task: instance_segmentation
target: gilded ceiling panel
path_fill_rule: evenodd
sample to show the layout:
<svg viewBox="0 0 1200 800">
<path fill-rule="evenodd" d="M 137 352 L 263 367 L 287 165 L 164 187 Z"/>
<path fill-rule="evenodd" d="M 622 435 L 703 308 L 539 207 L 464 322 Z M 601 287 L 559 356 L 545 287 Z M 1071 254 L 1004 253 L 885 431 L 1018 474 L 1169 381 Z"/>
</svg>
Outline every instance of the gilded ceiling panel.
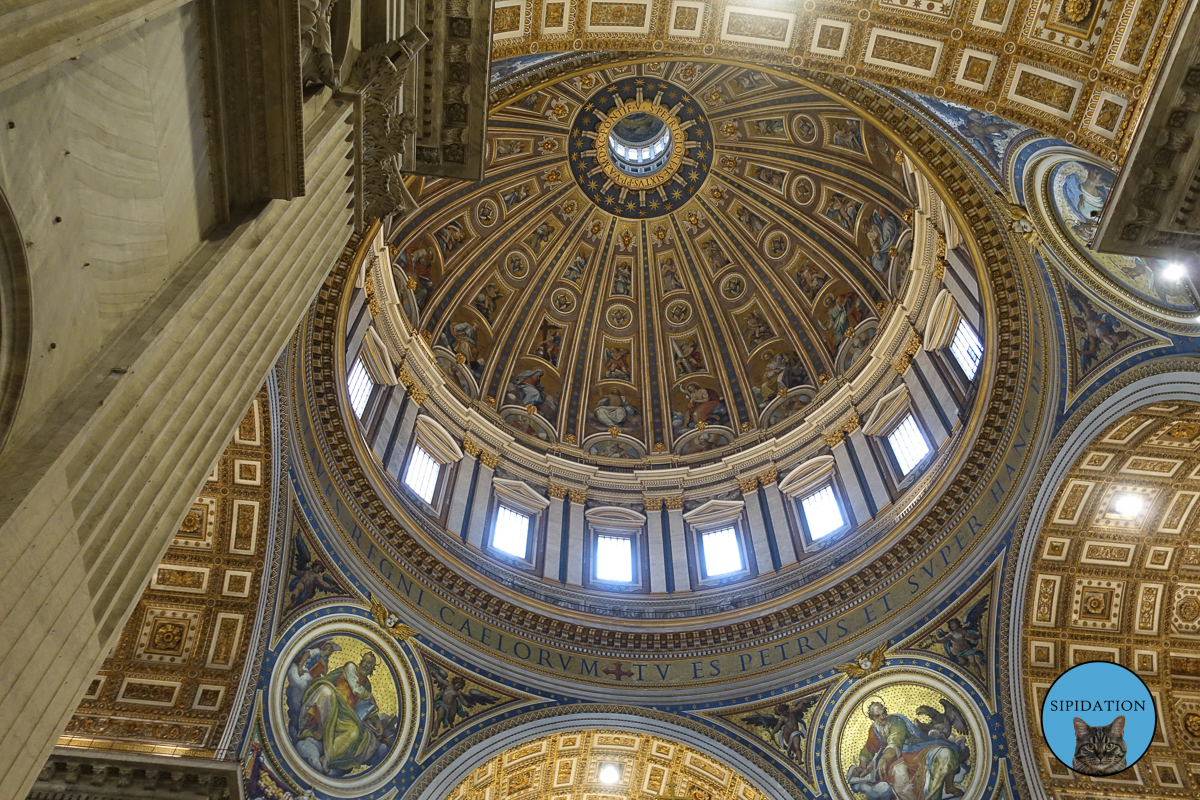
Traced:
<svg viewBox="0 0 1200 800">
<path fill-rule="evenodd" d="M 875 0 L 867 4 L 843 2 L 816 3 L 655 0 L 608 2 L 601 0 L 500 0 L 496 5 L 493 33 L 493 59 L 574 51 L 656 52 L 671 58 L 704 58 L 715 56 L 800 71 L 829 72 L 923 93 L 1028 124 L 1120 164 L 1140 115 L 1146 88 L 1153 84 L 1185 3 L 1166 0 L 911 0 Z"/>
<path fill-rule="evenodd" d="M 1123 796 L 1165 798 L 1195 791 L 1197 778 L 1192 767 L 1200 750 L 1200 657 L 1195 640 L 1200 629 L 1200 505 L 1200 405 L 1175 400 L 1144 406 L 1120 418 L 1095 438 L 1063 477 L 1040 528 L 1020 625 L 1021 692 L 1032 723 L 1036 727 L 1041 702 L 1055 679 L 1069 667 L 1089 661 L 1111 661 L 1130 669 L 1148 685 L 1159 712 L 1159 725 L 1146 758 L 1110 779 L 1079 776 L 1058 762 L 1037 734 L 1029 737 L 1037 762 L 1030 765 L 1050 792 L 1068 792 L 1086 781 L 1092 792 L 1122 791 Z"/>
<path fill-rule="evenodd" d="M 113 648 L 90 685 L 60 740 L 61 745 L 76 747 L 122 748 L 164 754 L 215 756 L 235 709 L 253 634 L 263 581 L 263 561 L 267 553 L 271 508 L 273 431 L 266 388 L 260 390 L 187 514 Z"/>
</svg>

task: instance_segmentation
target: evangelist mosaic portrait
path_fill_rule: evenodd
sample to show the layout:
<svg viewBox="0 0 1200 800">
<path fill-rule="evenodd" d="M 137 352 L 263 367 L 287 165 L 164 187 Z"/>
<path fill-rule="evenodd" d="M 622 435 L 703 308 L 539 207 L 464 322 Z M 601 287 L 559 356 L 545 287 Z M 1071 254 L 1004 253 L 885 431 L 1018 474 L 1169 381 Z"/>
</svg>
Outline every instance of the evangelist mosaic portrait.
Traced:
<svg viewBox="0 0 1200 800">
<path fill-rule="evenodd" d="M 402 718 L 396 673 L 386 657 L 372 644 L 354 635 L 335 634 L 314 639 L 303 646 L 286 666 L 286 676 L 283 682 L 283 707 L 287 716 L 287 736 L 294 750 L 307 765 L 321 774 L 334 778 L 348 778 L 367 772 L 386 760 L 396 742 Z"/>
<path fill-rule="evenodd" d="M 975 705 L 926 683 L 899 676 L 882 678 L 871 687 L 860 689 L 843 705 L 835 728 L 836 750 L 835 754 L 837 774 L 854 797 L 863 800 L 948 800 L 952 798 L 977 796 L 981 775 L 988 770 L 987 751 L 980 753 L 982 724 L 971 717 L 978 715 Z"/>
</svg>

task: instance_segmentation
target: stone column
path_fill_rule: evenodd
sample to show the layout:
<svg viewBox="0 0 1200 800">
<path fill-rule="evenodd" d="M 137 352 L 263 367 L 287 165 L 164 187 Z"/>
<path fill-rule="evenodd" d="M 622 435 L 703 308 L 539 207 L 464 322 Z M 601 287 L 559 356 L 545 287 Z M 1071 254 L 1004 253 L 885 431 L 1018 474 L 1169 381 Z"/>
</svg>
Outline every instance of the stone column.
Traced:
<svg viewBox="0 0 1200 800">
<path fill-rule="evenodd" d="M 763 574 L 775 570 L 775 566 L 768 537 L 767 527 L 763 517 L 758 492 L 758 481 L 756 477 L 739 480 L 739 487 L 742 493 L 748 522 L 749 532 L 758 574 Z"/>
<path fill-rule="evenodd" d="M 838 430 L 826 436 L 826 443 L 830 447 L 837 466 L 838 473 L 841 478 L 857 525 L 862 525 L 876 516 L 868 501 L 867 489 L 849 450 L 844 431 Z"/>
<path fill-rule="evenodd" d="M 583 567 L 585 539 L 584 535 L 585 531 L 584 506 L 587 496 L 587 489 L 569 489 L 569 495 L 570 499 L 568 525 L 568 550 L 566 583 L 570 585 L 582 585 Z"/>
<path fill-rule="evenodd" d="M 552 501 L 547 509 L 547 520 L 546 537 L 542 575 L 546 579 L 556 581 L 564 581 L 561 572 L 561 561 L 563 538 L 564 501 L 569 490 L 565 487 L 549 484 L 548 493 Z"/>
<path fill-rule="evenodd" d="M 464 438 L 462 445 L 464 456 L 458 464 L 453 487 L 451 491 L 450 507 L 446 525 L 449 532 L 454 535 L 465 538 L 464 523 L 465 525 L 471 489 L 474 484 L 477 460 L 482 448 L 470 438 Z"/>
<path fill-rule="evenodd" d="M 934 449 L 938 448 L 949 436 L 951 429 L 941 409 L 935 406 L 935 401 L 927 391 L 922 378 L 917 373 L 917 368 L 911 364 L 902 374 L 903 380 L 914 403 L 921 420 L 931 436 Z"/>
<path fill-rule="evenodd" d="M 99 667 L 225 445 L 338 256 L 354 256 L 351 106 L 334 102 L 306 130 L 306 194 L 290 202 L 269 201 L 252 218 L 201 243 L 144 306 L 129 309 L 124 325 L 98 344 L 92 367 L 39 409 L 37 435 L 9 439 L 0 470 L 0 635 L 8 643 L 0 662 L 0 797 L 25 797 L 92 676 Z M 111 209 L 123 213 L 147 205 L 148 196 Z"/>
<path fill-rule="evenodd" d="M 484 536 L 491 496 L 494 471 L 498 461 L 498 455 L 483 450 L 478 455 L 479 465 L 476 475 L 468 525 L 467 542 L 477 548 L 482 550 L 484 546 Z"/>
<path fill-rule="evenodd" d="M 786 567 L 798 560 L 790 524 L 783 503 L 782 495 L 778 487 L 778 471 L 773 469 L 758 476 L 758 481 L 761 487 L 760 496 L 766 501 L 771 528 L 780 562 L 780 568 Z"/>
<path fill-rule="evenodd" d="M 668 518 L 670 530 L 671 562 L 675 592 L 686 592 L 691 590 L 691 584 L 686 542 L 686 528 L 682 513 L 683 497 L 669 497 L 664 499 L 668 512 Z"/>
<path fill-rule="evenodd" d="M 927 351 L 921 350 L 913 358 L 914 368 L 919 370 L 931 390 L 933 399 L 943 410 L 946 415 L 952 422 L 958 419 L 961 412 L 959 404 L 947 381 L 942 372 L 933 363 Z"/>
<path fill-rule="evenodd" d="M 890 504 L 891 500 L 883 474 L 862 430 L 858 426 L 857 417 L 847 432 L 847 443 L 853 453 L 866 484 L 866 489 L 870 495 L 876 512 Z"/>
<path fill-rule="evenodd" d="M 953 295 L 962 313 L 978 332 L 982 329 L 982 310 L 980 302 L 979 288 L 972 265 L 968 262 L 955 250 L 946 253 L 944 240 L 939 241 L 938 260 L 935 265 L 935 275 Z"/>
<path fill-rule="evenodd" d="M 663 593 L 667 591 L 666 572 L 663 537 L 661 511 L 663 504 L 663 499 L 658 497 L 646 497 L 644 503 L 647 519 L 647 547 L 649 567 L 650 587 L 652 593 Z"/>
<path fill-rule="evenodd" d="M 388 450 L 389 443 L 393 442 L 393 434 L 397 426 L 400 410 L 404 403 L 406 392 L 402 386 L 398 385 L 385 388 L 384 406 L 380 409 L 378 424 L 374 426 L 374 432 L 371 438 L 371 447 L 382 464 L 386 465 L 390 454 Z"/>
<path fill-rule="evenodd" d="M 364 290 L 360 288 L 354 289 L 348 313 L 349 328 L 346 335 L 346 355 L 345 362 L 349 371 L 362 349 L 364 337 L 373 319 L 366 307 L 366 295 Z"/>
<path fill-rule="evenodd" d="M 399 480 L 401 466 L 408 449 L 407 445 L 413 437 L 413 431 L 420 408 L 420 403 L 426 399 L 424 392 L 418 389 L 412 389 L 408 394 L 409 400 L 396 423 L 396 428 L 392 437 L 394 443 L 389 457 L 385 466 L 388 472 Z"/>
</svg>

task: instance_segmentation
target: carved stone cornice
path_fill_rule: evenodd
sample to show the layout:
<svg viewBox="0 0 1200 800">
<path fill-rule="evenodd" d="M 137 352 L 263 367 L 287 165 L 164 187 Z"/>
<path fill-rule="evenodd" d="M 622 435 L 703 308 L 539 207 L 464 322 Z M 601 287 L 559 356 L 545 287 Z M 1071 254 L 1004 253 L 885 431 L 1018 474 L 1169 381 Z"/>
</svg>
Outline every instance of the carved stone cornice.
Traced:
<svg viewBox="0 0 1200 800">
<path fill-rule="evenodd" d="M 178 800 L 233 800 L 244 797 L 238 763 L 207 759 L 171 758 L 140 753 L 132 753 L 68 750 L 57 748 L 40 773 L 26 800 Z"/>
<path fill-rule="evenodd" d="M 1200 16 L 1193 1 L 1186 12 L 1188 21 L 1174 36 L 1170 51 L 1161 68 L 1160 76 L 1144 105 L 1140 125 L 1136 127 L 1125 165 L 1116 179 L 1097 225 L 1093 245 L 1098 251 L 1168 259 L 1188 253 L 1193 260 L 1200 249 L 1200 215 L 1194 198 L 1200 190 L 1200 136 L 1195 135 L 1200 116 Z M 1107 98 L 1109 104 L 1119 108 L 1121 98 Z"/>
</svg>

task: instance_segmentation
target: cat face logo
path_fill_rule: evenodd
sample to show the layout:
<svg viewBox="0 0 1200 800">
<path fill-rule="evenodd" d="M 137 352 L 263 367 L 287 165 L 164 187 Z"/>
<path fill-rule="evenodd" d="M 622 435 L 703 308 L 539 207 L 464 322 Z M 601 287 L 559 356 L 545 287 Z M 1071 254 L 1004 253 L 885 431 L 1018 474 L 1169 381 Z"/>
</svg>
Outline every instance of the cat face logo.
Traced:
<svg viewBox="0 0 1200 800">
<path fill-rule="evenodd" d="M 1083 719 L 1075 716 L 1073 723 L 1076 739 L 1076 746 L 1071 769 L 1084 774 L 1098 776 L 1112 775 L 1127 768 L 1127 748 L 1124 738 L 1125 716 L 1120 715 L 1107 725 L 1090 725 Z"/>
<path fill-rule="evenodd" d="M 1121 666 L 1105 662 L 1089 662 L 1072 668 L 1058 678 L 1044 699 L 1041 714 L 1043 736 L 1057 759 L 1077 773 L 1098 777 L 1115 775 L 1134 765 L 1146 752 L 1155 729 L 1156 711 L 1151 693 L 1138 676 Z"/>
</svg>

